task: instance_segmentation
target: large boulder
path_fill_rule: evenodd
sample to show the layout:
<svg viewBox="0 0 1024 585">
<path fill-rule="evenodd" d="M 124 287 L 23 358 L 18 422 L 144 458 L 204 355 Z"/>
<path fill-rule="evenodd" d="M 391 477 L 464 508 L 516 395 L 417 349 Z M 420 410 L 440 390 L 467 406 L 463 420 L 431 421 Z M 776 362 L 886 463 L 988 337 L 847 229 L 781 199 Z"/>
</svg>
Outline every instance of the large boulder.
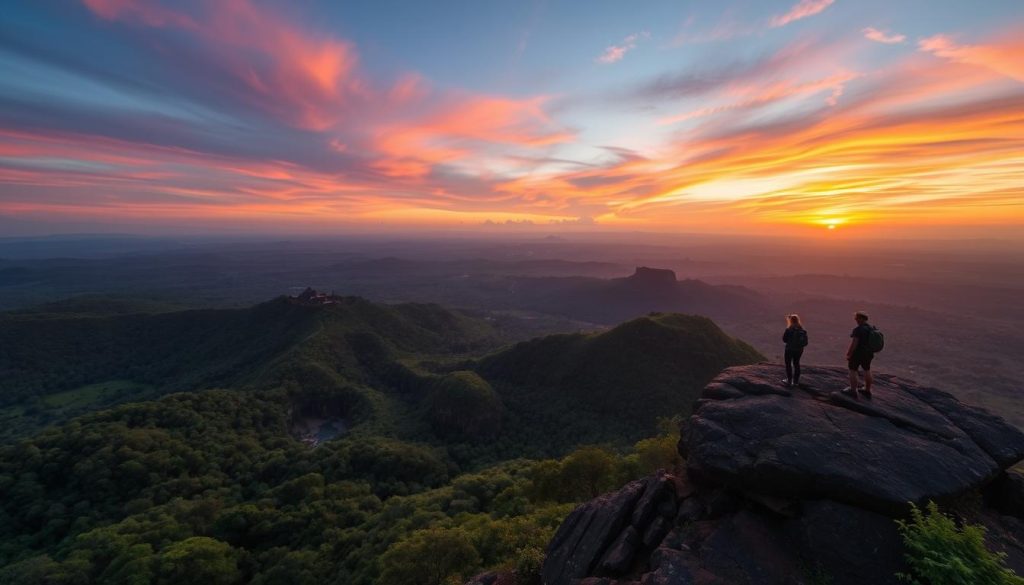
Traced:
<svg viewBox="0 0 1024 585">
<path fill-rule="evenodd" d="M 908 503 L 947 498 L 977 502 L 982 491 L 989 506 L 967 506 L 960 519 L 985 526 L 990 549 L 1006 553 L 1009 567 L 1024 571 L 1024 522 L 1019 518 L 1024 499 L 1021 477 L 1002 471 L 1024 457 L 1024 434 L 994 415 L 963 404 L 949 394 L 888 376 L 877 376 L 873 399 L 851 398 L 837 392 L 846 384 L 846 372 L 838 368 L 806 368 L 801 388 L 787 388 L 776 382 L 783 376 L 780 366 L 760 365 L 727 369 L 705 388 L 691 418 L 683 425 L 679 450 L 687 459 L 687 475 L 677 477 L 661 472 L 580 506 L 566 519 L 548 548 L 542 576 L 545 585 L 796 585 L 829 582 L 835 585 L 897 585 L 896 573 L 906 571 L 903 545 L 894 520 L 904 515 Z"/>
<path fill-rule="evenodd" d="M 739 490 L 792 498 L 825 498 L 884 513 L 904 511 L 908 502 L 921 503 L 953 497 L 988 483 L 1009 465 L 1024 458 L 1024 433 L 994 415 L 961 403 L 951 395 L 890 376 L 876 375 L 873 398 L 851 398 L 838 392 L 847 384 L 847 372 L 841 368 L 806 367 L 798 389 L 781 386 L 779 366 L 755 365 L 727 369 L 707 387 L 684 428 L 682 440 L 692 476 Z"/>
<path fill-rule="evenodd" d="M 654 476 L 632 482 L 616 492 L 601 496 L 576 508 L 563 523 L 548 546 L 542 571 L 543 583 L 550 585 L 567 585 L 574 580 L 589 576 L 622 575 L 632 569 L 634 558 L 643 546 L 644 539 L 660 543 L 676 514 L 676 479 L 663 471 Z M 648 536 L 649 532 L 663 530 L 660 535 Z"/>
<path fill-rule="evenodd" d="M 895 572 L 909 572 L 904 562 L 902 542 L 894 519 L 870 511 L 827 500 L 803 502 L 801 514 L 785 523 L 783 533 L 792 550 L 799 551 L 805 573 L 827 575 L 834 585 L 851 585 L 891 583 L 895 581 Z"/>
<path fill-rule="evenodd" d="M 639 486 L 645 483 L 647 492 L 658 479 L 657 475 L 581 506 L 563 525 L 549 547 L 542 578 L 545 585 L 809 585 L 826 581 L 838 585 L 897 585 L 896 572 L 905 570 L 897 528 L 891 518 L 826 500 L 805 503 L 804 512 L 794 517 L 778 514 L 755 501 L 726 494 L 721 489 L 679 490 L 676 482 L 669 484 L 679 504 L 676 519 L 665 521 L 668 508 L 660 506 L 646 526 L 638 526 L 629 520 L 624 509 L 614 509 L 614 503 L 630 503 L 639 510 Z M 667 529 L 654 544 L 636 536 L 663 525 Z M 588 521 L 597 525 L 593 531 L 584 528 Z M 633 514 L 633 520 L 647 516 Z"/>
</svg>

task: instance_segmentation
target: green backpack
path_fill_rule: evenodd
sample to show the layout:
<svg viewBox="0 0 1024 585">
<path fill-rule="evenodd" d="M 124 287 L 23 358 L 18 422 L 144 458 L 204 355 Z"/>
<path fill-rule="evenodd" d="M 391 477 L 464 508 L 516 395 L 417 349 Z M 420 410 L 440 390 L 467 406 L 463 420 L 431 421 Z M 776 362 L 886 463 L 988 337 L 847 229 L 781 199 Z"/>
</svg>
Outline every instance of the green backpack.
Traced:
<svg viewBox="0 0 1024 585">
<path fill-rule="evenodd" d="M 881 352 L 884 348 L 884 334 L 876 327 L 872 326 L 868 338 L 868 349 L 873 353 Z"/>
</svg>

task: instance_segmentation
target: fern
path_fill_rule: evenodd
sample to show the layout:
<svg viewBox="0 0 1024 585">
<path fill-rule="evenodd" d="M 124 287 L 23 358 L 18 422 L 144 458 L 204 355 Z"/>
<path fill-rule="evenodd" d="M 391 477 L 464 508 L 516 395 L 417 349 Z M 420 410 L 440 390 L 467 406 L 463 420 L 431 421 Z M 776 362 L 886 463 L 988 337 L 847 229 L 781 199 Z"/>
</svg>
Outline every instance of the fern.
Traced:
<svg viewBox="0 0 1024 585">
<path fill-rule="evenodd" d="M 993 553 L 986 548 L 984 543 L 985 531 L 984 526 L 965 524 L 959 528 L 951 517 L 940 512 L 937 505 L 930 501 L 924 510 L 912 504 L 910 521 L 897 520 L 906 551 L 905 557 L 911 570 L 910 574 L 898 573 L 897 577 L 902 581 L 917 585 L 1024 585 L 1024 579 L 1005 566 L 1005 553 Z"/>
</svg>

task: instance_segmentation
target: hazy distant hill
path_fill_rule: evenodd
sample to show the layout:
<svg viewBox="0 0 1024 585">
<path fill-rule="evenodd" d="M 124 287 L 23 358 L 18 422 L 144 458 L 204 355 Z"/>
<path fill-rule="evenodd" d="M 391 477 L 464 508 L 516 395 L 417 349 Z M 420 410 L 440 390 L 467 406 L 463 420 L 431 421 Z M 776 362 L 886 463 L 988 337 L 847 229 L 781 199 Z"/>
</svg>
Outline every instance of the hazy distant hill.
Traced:
<svg viewBox="0 0 1024 585">
<path fill-rule="evenodd" d="M 516 276 L 573 276 L 606 277 L 622 273 L 624 267 L 615 263 L 536 258 L 508 260 L 478 258 L 444 260 L 385 256 L 367 256 L 330 247 L 322 249 L 310 245 L 297 251 L 285 243 L 254 248 L 229 246 L 151 252 L 140 250 L 131 255 L 90 258 L 73 257 L 5 259 L 0 252 L 0 309 L 22 308 L 77 295 L 146 296 L 194 306 L 239 306 L 300 289 L 310 283 L 324 290 L 379 299 L 443 302 L 448 305 L 488 300 L 478 294 L 477 280 L 485 284 L 495 279 Z"/>
<path fill-rule="evenodd" d="M 711 285 L 701 281 L 690 279 L 679 281 L 673 271 L 639 266 L 633 275 L 624 278 L 606 279 L 584 278 L 525 278 L 516 280 L 512 303 L 530 309 L 598 323 L 615 323 L 653 311 L 698 314 L 712 317 L 749 315 L 762 310 L 767 306 L 767 301 L 755 291 L 740 286 L 724 285 Z"/>
</svg>

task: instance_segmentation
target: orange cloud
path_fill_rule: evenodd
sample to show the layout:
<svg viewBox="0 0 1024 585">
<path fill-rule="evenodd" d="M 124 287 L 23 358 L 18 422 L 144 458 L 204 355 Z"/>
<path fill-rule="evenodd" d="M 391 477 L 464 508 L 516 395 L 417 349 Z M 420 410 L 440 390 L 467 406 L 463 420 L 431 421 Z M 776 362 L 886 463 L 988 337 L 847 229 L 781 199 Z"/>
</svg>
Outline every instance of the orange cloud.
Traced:
<svg viewBox="0 0 1024 585">
<path fill-rule="evenodd" d="M 920 40 L 918 44 L 920 50 L 951 61 L 985 68 L 1019 81 L 1024 81 L 1024 35 L 1024 31 L 1019 31 L 1013 37 L 998 43 L 987 45 L 960 45 L 947 35 L 936 35 Z"/>
<path fill-rule="evenodd" d="M 747 125 L 747 113 L 721 110 L 723 118 L 677 134 L 675 144 L 647 157 L 633 157 L 600 168 L 520 178 L 500 185 L 501 190 L 522 195 L 557 194 L 554 210 L 589 208 L 602 225 L 676 229 L 748 230 L 756 226 L 789 225 L 839 225 L 854 230 L 877 223 L 881 226 L 959 224 L 1024 224 L 1024 189 L 1019 180 L 1024 168 L 1024 90 L 951 104 L 945 98 L 985 87 L 996 77 L 990 72 L 959 65 L 967 70 L 950 71 L 950 64 L 924 63 L 913 57 L 886 70 L 859 79 L 874 86 L 857 91 L 846 104 L 772 124 Z M 766 85 L 758 90 L 766 97 L 796 93 L 796 87 Z"/>
<path fill-rule="evenodd" d="M 376 130 L 375 148 L 386 156 L 376 163 L 379 170 L 391 176 L 416 178 L 428 175 L 434 165 L 445 163 L 450 164 L 483 154 L 488 145 L 501 145 L 525 148 L 543 147 L 569 141 L 574 137 L 571 133 L 555 125 L 542 109 L 547 97 L 539 97 L 522 100 L 484 96 L 472 96 L 456 99 L 425 116 L 407 123 L 383 126 Z"/>
<path fill-rule="evenodd" d="M 221 142 L 167 140 L 168 147 L 146 142 L 155 138 L 126 131 L 124 139 L 79 132 L 0 130 L 0 182 L 10 186 L 0 199 L 1 212 L 221 221 L 279 222 L 297 226 L 392 222 L 402 225 L 478 225 L 485 221 L 541 225 L 592 217 L 602 227 L 710 230 L 790 229 L 792 225 L 895 226 L 950 223 L 1024 224 L 1024 90 L 1015 81 L 1023 74 L 1013 57 L 1024 49 L 1016 37 L 965 45 L 941 35 L 921 40 L 918 50 L 878 70 L 854 70 L 839 66 L 850 46 L 867 48 L 858 35 L 820 51 L 798 42 L 772 57 L 732 71 L 673 77 L 643 97 L 661 108 L 671 104 L 679 114 L 632 112 L 622 134 L 589 144 L 553 115 L 552 98 L 481 95 L 434 88 L 419 75 L 409 74 L 375 88 L 359 74 L 355 49 L 345 40 L 305 33 L 248 0 L 230 0 L 208 5 L 204 15 L 175 15 L 153 1 L 84 0 L 100 19 L 159 28 L 174 27 L 203 39 L 218 70 L 244 87 L 244 95 L 292 126 L 306 129 L 281 138 L 281 149 L 220 148 Z M 800 2 L 786 16 L 788 22 L 825 10 L 829 3 Z M 603 130 L 622 120 L 598 118 Z"/>
</svg>

